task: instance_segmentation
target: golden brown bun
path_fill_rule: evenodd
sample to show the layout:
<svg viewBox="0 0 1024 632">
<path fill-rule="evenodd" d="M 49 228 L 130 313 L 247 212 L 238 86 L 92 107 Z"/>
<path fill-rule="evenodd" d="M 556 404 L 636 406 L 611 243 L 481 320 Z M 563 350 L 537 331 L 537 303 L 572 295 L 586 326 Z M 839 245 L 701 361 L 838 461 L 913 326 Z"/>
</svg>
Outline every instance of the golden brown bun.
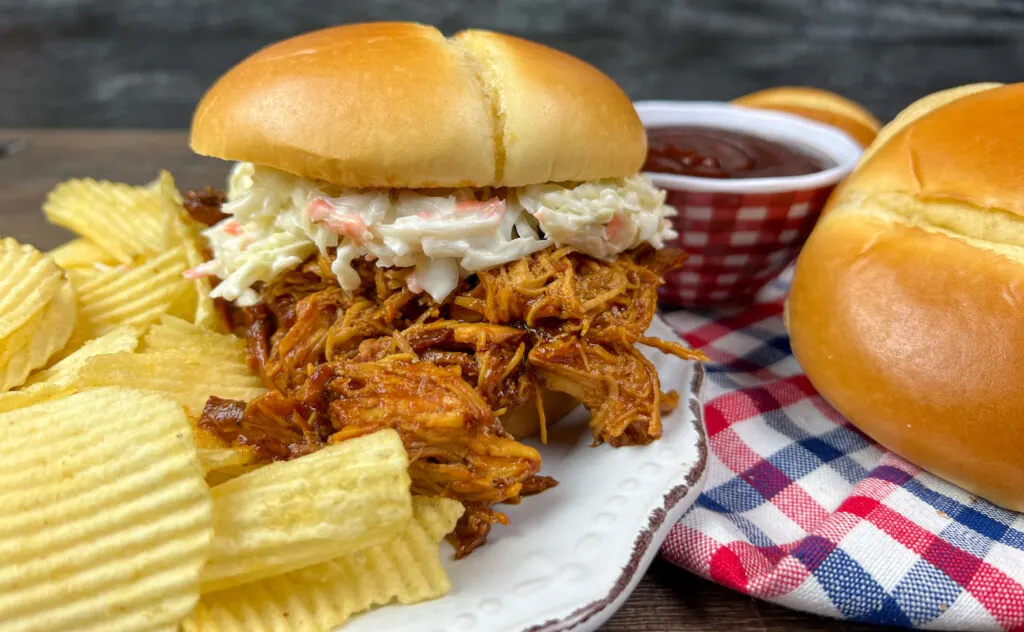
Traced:
<svg viewBox="0 0 1024 632">
<path fill-rule="evenodd" d="M 448 40 L 434 27 L 408 23 L 369 23 L 328 28 L 286 40 L 262 49 L 227 72 L 200 101 L 193 118 L 191 144 L 195 152 L 228 160 L 253 162 L 303 176 L 355 187 L 515 186 L 542 182 L 631 176 L 640 169 L 646 153 L 645 131 L 628 98 L 612 80 L 580 60 L 541 45 L 487 31 L 465 31 Z"/>
<path fill-rule="evenodd" d="M 537 434 L 539 430 L 539 418 L 536 403 L 531 401 L 518 407 L 501 417 L 503 428 L 517 439 Z M 577 400 L 563 393 L 546 390 L 542 390 L 542 401 L 548 426 L 570 413 L 578 404 Z"/>
<path fill-rule="evenodd" d="M 477 184 L 492 179 L 494 171 L 493 119 L 488 105 L 481 97 L 482 89 L 470 64 L 459 56 L 435 28 L 411 24 L 377 23 L 324 29 L 277 43 L 259 51 L 227 72 L 206 94 L 197 107 L 192 124 L 191 145 L 195 152 L 228 160 L 246 161 L 273 167 L 295 174 L 355 187 L 398 187 Z"/>
<path fill-rule="evenodd" d="M 787 86 L 763 90 L 735 99 L 733 103 L 749 107 L 787 112 L 836 127 L 844 131 L 863 147 L 867 147 L 875 138 L 881 126 L 880 122 L 867 110 L 858 104 L 835 93 L 817 88 Z"/>
<path fill-rule="evenodd" d="M 453 36 L 482 68 L 482 75 L 497 109 L 502 134 L 499 157 L 503 154 L 503 177 L 498 178 L 506 185 L 515 186 L 551 181 L 577 181 L 636 174 L 646 157 L 646 134 L 629 98 L 603 73 L 578 59 L 530 41 L 482 30 L 467 30 Z"/>
<path fill-rule="evenodd" d="M 942 199 L 961 202 L 982 209 L 1024 214 L 1024 144 L 1024 84 L 1015 84 L 966 95 L 915 120 L 876 149 L 872 158 L 860 167 L 855 177 L 861 182 L 860 188 L 869 192 L 902 191 L 923 199 Z M 986 213 L 980 221 L 990 222 L 992 216 Z"/>
<path fill-rule="evenodd" d="M 991 501 L 1014 510 L 1024 510 L 1024 222 L 1021 195 L 1024 182 L 1024 83 L 980 91 L 967 89 L 956 100 L 933 99 L 931 112 L 916 110 L 837 191 L 799 257 L 788 304 L 788 326 L 794 353 L 820 394 L 860 429 L 905 458 Z"/>
<path fill-rule="evenodd" d="M 948 89 L 927 95 L 916 101 L 902 111 L 891 121 L 884 126 L 870 146 L 868 146 L 862 154 L 858 164 L 863 164 L 877 149 L 891 138 L 897 132 L 922 116 L 942 106 L 968 95 L 1002 86 L 1002 83 L 975 83 Z"/>
</svg>

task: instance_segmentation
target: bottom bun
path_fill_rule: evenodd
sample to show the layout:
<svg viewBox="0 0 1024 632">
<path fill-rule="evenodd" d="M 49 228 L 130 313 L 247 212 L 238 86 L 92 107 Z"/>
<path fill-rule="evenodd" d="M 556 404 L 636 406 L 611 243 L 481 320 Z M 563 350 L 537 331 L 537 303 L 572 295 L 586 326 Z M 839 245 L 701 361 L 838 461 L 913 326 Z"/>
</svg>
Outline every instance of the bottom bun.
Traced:
<svg viewBox="0 0 1024 632">
<path fill-rule="evenodd" d="M 531 401 L 519 406 L 501 417 L 502 424 L 506 431 L 518 439 L 534 435 L 538 433 L 540 427 L 538 411 L 535 402 Z M 541 394 L 546 422 L 549 425 L 570 413 L 578 404 L 577 400 L 564 393 L 542 389 Z"/>
</svg>

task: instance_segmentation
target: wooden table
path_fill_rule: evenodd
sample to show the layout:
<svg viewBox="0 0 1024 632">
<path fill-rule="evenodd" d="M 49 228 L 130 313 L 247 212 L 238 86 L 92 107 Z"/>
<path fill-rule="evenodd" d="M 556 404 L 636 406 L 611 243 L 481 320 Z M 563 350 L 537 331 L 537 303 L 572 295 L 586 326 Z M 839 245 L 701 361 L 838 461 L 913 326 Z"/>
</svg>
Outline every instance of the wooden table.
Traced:
<svg viewBox="0 0 1024 632">
<path fill-rule="evenodd" d="M 39 208 L 48 191 L 61 180 L 83 176 L 142 184 L 154 178 L 160 168 L 172 171 L 181 189 L 222 185 L 227 168 L 225 162 L 196 156 L 190 152 L 184 132 L 86 131 L 0 131 L 0 141 L 19 139 L 26 142 L 24 149 L 6 158 L 0 158 L 0 236 L 11 236 L 44 249 L 52 248 L 68 238 L 68 232 L 45 222 Z M 601 630 L 607 631 L 686 632 L 868 630 L 868 626 L 847 624 L 796 612 L 749 598 L 702 579 L 661 560 L 657 560 L 624 606 Z"/>
</svg>

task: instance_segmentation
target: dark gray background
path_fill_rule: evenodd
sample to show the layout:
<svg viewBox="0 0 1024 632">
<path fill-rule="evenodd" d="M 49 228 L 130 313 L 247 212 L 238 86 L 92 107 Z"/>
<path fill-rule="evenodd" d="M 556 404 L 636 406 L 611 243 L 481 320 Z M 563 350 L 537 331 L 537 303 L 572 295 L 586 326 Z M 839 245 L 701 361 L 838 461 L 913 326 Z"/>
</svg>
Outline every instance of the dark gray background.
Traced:
<svg viewBox="0 0 1024 632">
<path fill-rule="evenodd" d="M 490 28 L 528 37 L 580 56 L 613 76 L 633 98 L 728 99 L 759 88 L 783 84 L 810 85 L 832 89 L 860 101 L 885 120 L 915 98 L 938 89 L 981 80 L 1014 81 L 1024 76 L 1024 0 L 518 0 L 499 2 L 476 0 L 378 0 L 370 2 L 259 0 L 0 0 L 0 127 L 125 127 L 180 128 L 188 126 L 192 107 L 207 86 L 229 66 L 266 43 L 321 26 L 368 20 L 413 20 L 436 24 L 447 34 L 466 26 Z"/>
</svg>

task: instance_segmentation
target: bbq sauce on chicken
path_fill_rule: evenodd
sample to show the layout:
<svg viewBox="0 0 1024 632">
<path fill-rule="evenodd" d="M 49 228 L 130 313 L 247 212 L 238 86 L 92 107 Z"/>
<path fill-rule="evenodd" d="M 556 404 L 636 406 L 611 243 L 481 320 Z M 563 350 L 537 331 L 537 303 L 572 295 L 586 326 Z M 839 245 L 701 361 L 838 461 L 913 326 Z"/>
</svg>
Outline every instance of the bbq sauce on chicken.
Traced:
<svg viewBox="0 0 1024 632">
<path fill-rule="evenodd" d="M 591 410 L 594 441 L 620 445 L 647 444 L 661 436 L 661 414 L 675 402 L 661 395 L 657 373 L 634 345 L 654 343 L 643 335 L 653 317 L 661 275 L 682 262 L 680 251 L 642 248 L 606 263 L 566 249 L 549 249 L 467 279 L 444 304 L 410 291 L 404 281 L 409 269 L 379 268 L 369 261 L 355 262 L 363 282 L 355 292 L 342 292 L 330 270 L 330 262 L 316 256 L 261 290 L 262 303 L 246 310 L 249 361 L 271 390 L 250 403 L 211 399 L 199 421 L 200 427 L 232 445 L 249 446 L 261 460 L 293 459 L 328 444 L 391 427 L 398 431 L 409 453 L 413 493 L 454 497 L 464 503 L 468 511 L 456 532 L 458 555 L 465 555 L 484 541 L 491 524 L 506 521 L 493 504 L 512 503 L 556 484 L 541 473 L 540 453 L 504 432 L 499 416 L 521 405 L 534 405 L 541 387 L 565 391 Z M 660 350 L 689 358 L 693 352 L 674 343 L 658 342 Z"/>
<path fill-rule="evenodd" d="M 484 543 L 492 524 L 507 524 L 507 517 L 493 507 L 545 491 L 557 482 L 541 473 L 541 454 L 504 431 L 500 416 L 521 406 L 542 406 L 542 389 L 564 392 L 590 409 L 594 440 L 618 446 L 650 443 L 662 434 L 661 415 L 677 406 L 679 399 L 661 393 L 657 372 L 634 345 L 643 343 L 683 358 L 702 359 L 700 354 L 675 343 L 643 336 L 655 313 L 658 287 L 665 272 L 676 269 L 686 257 L 681 251 L 642 246 L 606 262 L 566 248 L 549 248 L 466 278 L 443 303 L 411 290 L 406 280 L 413 268 L 382 267 L 364 258 L 353 263 L 361 283 L 353 291 L 342 290 L 333 271 L 333 254 L 315 256 L 259 288 L 261 301 L 241 312 L 248 361 L 269 392 L 248 402 L 210 397 L 200 417 L 198 427 L 228 445 L 247 448 L 262 462 L 297 458 L 330 444 L 391 427 L 398 432 L 409 455 L 413 494 L 451 496 L 467 509 L 452 536 L 459 558 Z M 215 191 L 189 195 L 197 211 L 221 210 Z"/>
</svg>

